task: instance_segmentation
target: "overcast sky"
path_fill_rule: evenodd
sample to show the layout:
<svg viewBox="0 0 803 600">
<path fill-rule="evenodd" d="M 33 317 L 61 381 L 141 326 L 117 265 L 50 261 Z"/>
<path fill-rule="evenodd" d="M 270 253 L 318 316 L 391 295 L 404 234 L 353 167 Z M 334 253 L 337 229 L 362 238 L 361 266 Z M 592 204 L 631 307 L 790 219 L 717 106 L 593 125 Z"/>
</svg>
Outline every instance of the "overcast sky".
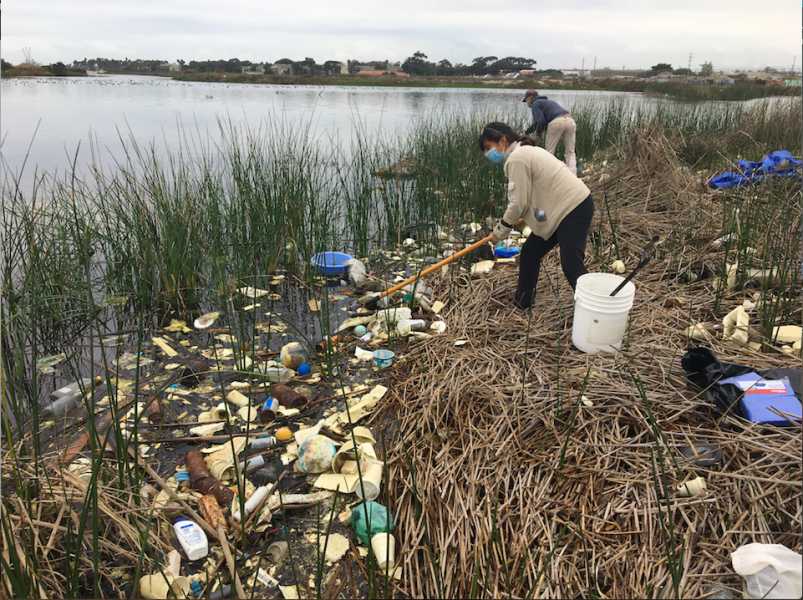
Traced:
<svg viewBox="0 0 803 600">
<path fill-rule="evenodd" d="M 643 69 L 664 61 L 676 68 L 688 66 L 690 53 L 692 69 L 709 60 L 716 70 L 779 68 L 798 70 L 801 64 L 801 0 L 758 2 L 754 0 L 484 0 L 398 0 L 394 2 L 359 0 L 300 0 L 281 2 L 270 0 L 7 0 L 2 11 L 1 57 L 14 64 L 24 61 L 23 48 L 30 48 L 35 61 L 44 64 L 98 57 L 125 59 L 205 60 L 237 58 L 257 62 L 313 57 L 319 64 L 329 60 L 403 60 L 417 50 L 425 53 L 433 63 L 445 59 L 468 64 L 478 56 L 519 56 L 536 59 L 538 69 L 590 67 L 605 68 Z"/>
</svg>

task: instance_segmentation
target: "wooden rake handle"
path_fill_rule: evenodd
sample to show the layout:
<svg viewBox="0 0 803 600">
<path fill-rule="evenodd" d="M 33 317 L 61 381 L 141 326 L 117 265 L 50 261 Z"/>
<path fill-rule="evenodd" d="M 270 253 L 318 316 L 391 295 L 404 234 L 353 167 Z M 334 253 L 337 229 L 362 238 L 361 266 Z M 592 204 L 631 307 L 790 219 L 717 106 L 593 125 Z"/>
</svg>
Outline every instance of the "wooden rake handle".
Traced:
<svg viewBox="0 0 803 600">
<path fill-rule="evenodd" d="M 431 273 L 452 262 L 458 258 L 491 241 L 493 237 L 493 233 L 484 238 L 459 251 L 443 260 L 425 269 L 419 273 L 396 285 L 382 292 L 371 300 L 371 303 L 375 303 L 382 298 L 401 289 L 407 285 L 426 275 Z M 521 219 L 513 226 L 516 227 L 522 223 L 524 219 Z"/>
</svg>

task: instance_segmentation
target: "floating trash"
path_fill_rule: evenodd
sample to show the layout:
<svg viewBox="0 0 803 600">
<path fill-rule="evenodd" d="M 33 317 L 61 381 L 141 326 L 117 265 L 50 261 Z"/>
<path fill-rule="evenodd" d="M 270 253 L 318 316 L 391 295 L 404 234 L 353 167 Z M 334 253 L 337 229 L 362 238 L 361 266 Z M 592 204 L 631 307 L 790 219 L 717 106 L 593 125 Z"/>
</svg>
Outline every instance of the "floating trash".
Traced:
<svg viewBox="0 0 803 600">
<path fill-rule="evenodd" d="M 120 295 L 114 296 L 108 296 L 108 297 L 102 301 L 101 306 L 104 307 L 122 307 L 128 302 L 128 297 Z"/>
<path fill-rule="evenodd" d="M 280 361 L 285 367 L 296 370 L 303 364 L 307 363 L 309 360 L 309 355 L 301 344 L 297 342 L 292 342 L 283 346 L 280 353 Z"/>
<path fill-rule="evenodd" d="M 320 274 L 328 276 L 342 275 L 348 272 L 350 266 L 347 262 L 354 258 L 347 254 L 339 252 L 324 252 L 314 256 L 311 260 L 311 264 L 317 269 Z"/>
<path fill-rule="evenodd" d="M 171 324 L 163 329 L 169 332 L 189 332 L 190 330 L 186 326 L 186 322 L 181 320 L 171 319 Z"/>
<path fill-rule="evenodd" d="M 395 540 L 393 536 L 386 532 L 382 532 L 373 536 L 371 540 L 371 544 L 378 566 L 382 571 L 393 570 L 395 566 Z"/>
<path fill-rule="evenodd" d="M 704 477 L 699 477 L 679 485 L 677 488 L 679 492 L 680 496 L 691 497 L 702 494 L 706 489 L 706 482 Z"/>
<path fill-rule="evenodd" d="M 220 314 L 219 312 L 212 312 L 201 316 L 194 320 L 194 327 L 197 329 L 204 329 L 210 327 L 216 321 Z"/>
<path fill-rule="evenodd" d="M 680 449 L 681 454 L 689 461 L 696 465 L 705 467 L 714 465 L 722 461 L 723 456 L 722 452 L 717 446 L 713 445 L 696 444 L 684 446 Z"/>
<path fill-rule="evenodd" d="M 395 355 L 393 351 L 387 350 L 375 350 L 372 356 L 374 364 L 377 368 L 385 368 L 391 366 L 393 362 Z"/>
<path fill-rule="evenodd" d="M 299 448 L 299 462 L 303 471 L 309 473 L 322 473 L 330 469 L 334 457 L 336 453 L 336 449 L 332 440 L 322 435 L 313 435 L 305 440 Z"/>
<path fill-rule="evenodd" d="M 66 359 L 66 354 L 62 353 L 53 356 L 42 358 L 37 361 L 37 369 L 40 374 L 45 374 L 55 372 L 54 367 L 58 365 Z"/>
<path fill-rule="evenodd" d="M 237 292 L 247 297 L 254 299 L 264 296 L 269 294 L 269 291 L 248 286 L 237 289 Z"/>
<path fill-rule="evenodd" d="M 435 321 L 430 324 L 430 329 L 436 332 L 437 333 L 444 333 L 446 329 L 446 323 L 443 321 Z"/>
<path fill-rule="evenodd" d="M 372 537 L 380 533 L 388 533 L 392 530 L 393 524 L 393 515 L 383 506 L 374 502 L 367 502 L 356 507 L 352 512 L 350 521 L 359 539 L 367 544 L 370 542 L 369 533 L 370 528 L 370 536 Z"/>
<path fill-rule="evenodd" d="M 280 441 L 286 441 L 290 440 L 293 436 L 291 430 L 287 427 L 282 427 L 277 429 L 274 435 L 275 435 L 276 439 Z"/>
</svg>

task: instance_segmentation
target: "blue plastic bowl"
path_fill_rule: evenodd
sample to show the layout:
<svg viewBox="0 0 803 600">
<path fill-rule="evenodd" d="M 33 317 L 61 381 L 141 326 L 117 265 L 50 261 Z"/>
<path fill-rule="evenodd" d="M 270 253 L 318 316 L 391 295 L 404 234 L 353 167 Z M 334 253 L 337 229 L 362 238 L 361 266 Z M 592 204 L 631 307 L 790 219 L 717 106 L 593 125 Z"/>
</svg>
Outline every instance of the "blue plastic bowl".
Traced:
<svg viewBox="0 0 803 600">
<path fill-rule="evenodd" d="M 342 275 L 347 273 L 350 266 L 343 263 L 354 258 L 347 254 L 339 252 L 328 251 L 316 255 L 312 258 L 311 263 L 321 274 L 329 276 Z"/>
</svg>

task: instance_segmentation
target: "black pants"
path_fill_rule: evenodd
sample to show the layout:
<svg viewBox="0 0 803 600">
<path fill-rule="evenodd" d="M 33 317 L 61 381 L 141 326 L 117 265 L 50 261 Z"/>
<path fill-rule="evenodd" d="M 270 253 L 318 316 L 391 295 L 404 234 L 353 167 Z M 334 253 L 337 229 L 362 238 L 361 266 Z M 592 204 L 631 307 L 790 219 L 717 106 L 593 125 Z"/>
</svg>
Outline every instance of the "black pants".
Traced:
<svg viewBox="0 0 803 600">
<path fill-rule="evenodd" d="M 564 218 L 552 236 L 546 240 L 532 233 L 521 248 L 519 277 L 514 299 L 515 304 L 521 308 L 528 308 L 534 297 L 540 270 L 541 259 L 555 246 L 559 244 L 562 269 L 571 287 L 575 289 L 577 279 L 588 272 L 584 265 L 584 257 L 588 233 L 594 212 L 594 199 L 590 195 Z"/>
</svg>

